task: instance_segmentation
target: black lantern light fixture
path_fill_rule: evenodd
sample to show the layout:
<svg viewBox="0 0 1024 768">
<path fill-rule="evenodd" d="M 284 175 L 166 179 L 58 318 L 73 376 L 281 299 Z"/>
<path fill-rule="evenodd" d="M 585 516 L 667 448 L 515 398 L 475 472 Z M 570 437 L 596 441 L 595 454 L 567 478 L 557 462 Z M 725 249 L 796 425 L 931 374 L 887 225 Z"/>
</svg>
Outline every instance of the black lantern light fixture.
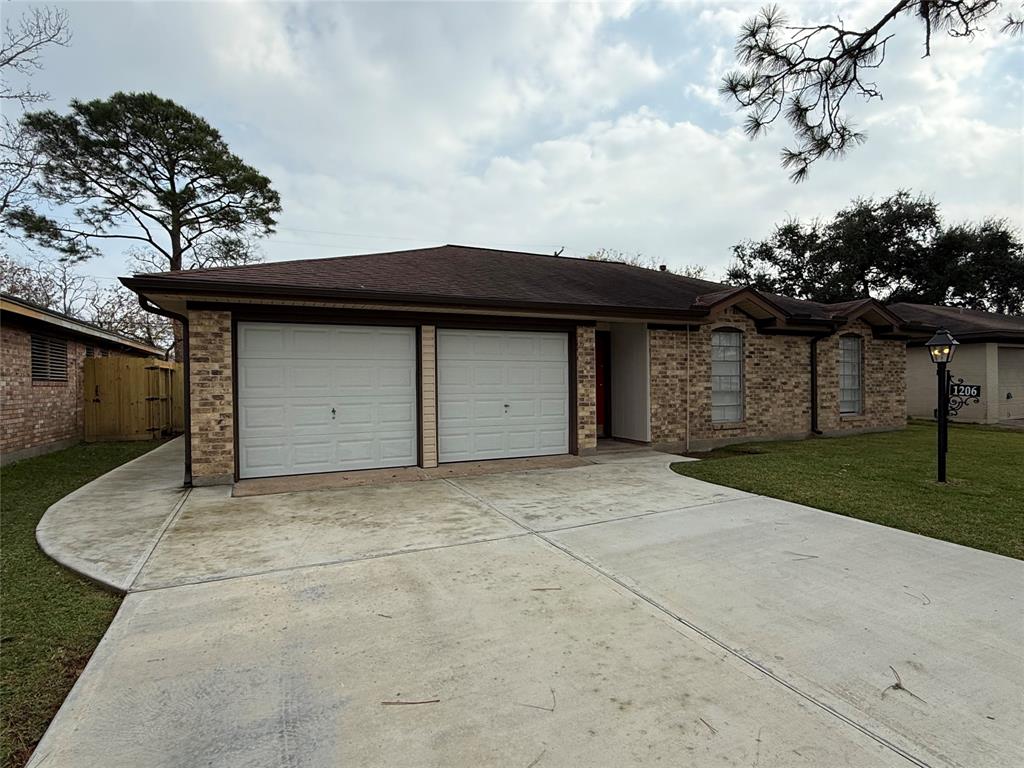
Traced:
<svg viewBox="0 0 1024 768">
<path fill-rule="evenodd" d="M 959 342 L 945 329 L 939 329 L 926 344 L 932 361 L 937 364 L 937 378 L 938 382 L 937 395 L 938 449 L 937 480 L 942 483 L 946 483 L 946 456 L 948 445 L 949 387 L 949 374 L 947 370 L 947 365 L 953 358 Z"/>
</svg>

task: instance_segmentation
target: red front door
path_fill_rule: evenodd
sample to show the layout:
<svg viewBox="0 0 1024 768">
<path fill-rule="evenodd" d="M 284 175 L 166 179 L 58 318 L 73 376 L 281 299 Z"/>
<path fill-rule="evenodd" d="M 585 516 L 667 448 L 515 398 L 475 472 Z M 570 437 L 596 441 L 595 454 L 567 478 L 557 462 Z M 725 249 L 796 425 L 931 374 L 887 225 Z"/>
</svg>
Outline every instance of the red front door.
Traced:
<svg viewBox="0 0 1024 768">
<path fill-rule="evenodd" d="M 597 437 L 610 437 L 610 429 L 610 331 L 597 331 L 595 342 L 596 403 L 597 417 Z"/>
</svg>

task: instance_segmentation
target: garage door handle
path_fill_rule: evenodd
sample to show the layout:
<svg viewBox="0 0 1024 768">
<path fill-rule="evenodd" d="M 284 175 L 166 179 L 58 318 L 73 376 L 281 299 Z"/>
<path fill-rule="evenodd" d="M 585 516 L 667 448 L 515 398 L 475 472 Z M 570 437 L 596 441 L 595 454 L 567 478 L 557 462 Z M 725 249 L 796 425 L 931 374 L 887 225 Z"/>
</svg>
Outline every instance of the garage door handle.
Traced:
<svg viewBox="0 0 1024 768">
<path fill-rule="evenodd" d="M 336 413 L 336 409 L 332 407 L 331 412 L 332 416 L 332 420 L 335 419 Z"/>
</svg>

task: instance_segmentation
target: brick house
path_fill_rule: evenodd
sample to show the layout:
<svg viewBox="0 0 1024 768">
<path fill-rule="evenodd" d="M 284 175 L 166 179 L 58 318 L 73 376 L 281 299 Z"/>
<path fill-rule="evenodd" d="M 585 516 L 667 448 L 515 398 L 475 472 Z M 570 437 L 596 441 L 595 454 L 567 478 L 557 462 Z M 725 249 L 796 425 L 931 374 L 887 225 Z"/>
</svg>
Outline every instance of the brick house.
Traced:
<svg viewBox="0 0 1024 768">
<path fill-rule="evenodd" d="M 871 298 L 827 306 L 616 263 L 450 245 L 418 250 L 135 276 L 122 279 L 152 309 L 187 324 L 187 385 L 191 403 L 189 460 L 195 484 L 227 483 L 244 478 L 556 454 L 593 452 L 604 437 L 681 450 L 703 450 L 731 442 L 901 428 L 905 423 L 905 341 L 898 317 Z"/>
<path fill-rule="evenodd" d="M 86 356 L 128 355 L 146 357 L 163 356 L 159 349 L 20 299 L 3 292 L 0 296 L 0 465 L 56 450 L 81 442 L 84 436 L 83 366 Z"/>
</svg>

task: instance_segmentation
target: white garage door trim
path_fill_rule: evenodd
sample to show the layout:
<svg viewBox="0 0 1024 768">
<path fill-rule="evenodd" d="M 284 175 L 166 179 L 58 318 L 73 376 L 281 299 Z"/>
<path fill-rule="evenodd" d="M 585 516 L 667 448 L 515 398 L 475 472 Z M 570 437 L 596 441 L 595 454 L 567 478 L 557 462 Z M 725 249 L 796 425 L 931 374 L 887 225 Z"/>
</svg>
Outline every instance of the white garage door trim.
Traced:
<svg viewBox="0 0 1024 768">
<path fill-rule="evenodd" d="M 551 332 L 439 329 L 437 333 L 438 409 L 439 462 L 450 462 L 563 454 L 569 451 L 569 340 L 567 332 Z"/>
<path fill-rule="evenodd" d="M 246 478 L 405 466 L 417 464 L 418 402 L 415 328 L 407 327 L 248 322 L 238 322 L 236 338 L 237 403 L 239 477 Z"/>
</svg>

